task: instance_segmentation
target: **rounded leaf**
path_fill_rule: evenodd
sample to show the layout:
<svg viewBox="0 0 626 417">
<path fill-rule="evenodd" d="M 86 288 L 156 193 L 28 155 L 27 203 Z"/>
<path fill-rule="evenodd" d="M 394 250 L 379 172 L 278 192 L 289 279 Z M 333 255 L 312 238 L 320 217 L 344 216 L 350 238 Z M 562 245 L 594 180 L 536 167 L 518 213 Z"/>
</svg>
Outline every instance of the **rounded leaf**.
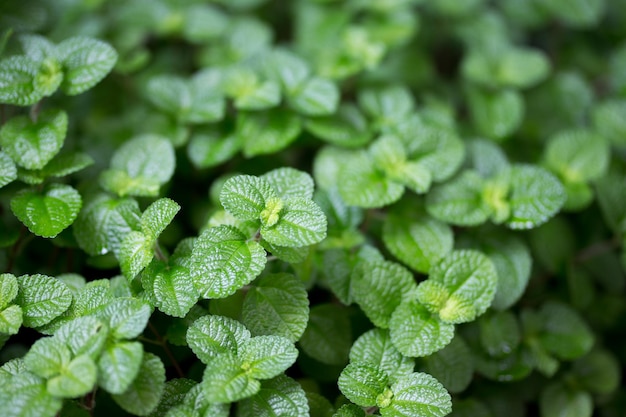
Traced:
<svg viewBox="0 0 626 417">
<path fill-rule="evenodd" d="M 298 382 L 284 375 L 281 375 L 271 380 L 264 381 L 259 392 L 252 396 L 239 402 L 237 408 L 237 417 L 263 417 L 286 416 L 309 416 L 309 409 L 306 394 Z"/>
<path fill-rule="evenodd" d="M 381 415 L 384 417 L 408 417 L 412 416 L 435 417 L 442 417 L 448 414 L 452 411 L 452 404 L 451 397 L 443 386 L 436 379 L 429 375 L 424 373 L 413 373 L 399 379 L 391 388 L 393 395 L 391 403 L 388 407 L 381 408 Z"/>
<path fill-rule="evenodd" d="M 72 302 L 73 297 L 69 288 L 60 281 L 55 278 L 43 275 L 38 274 L 34 275 L 26 275 L 18 277 L 19 291 L 14 303 L 18 305 L 22 308 L 23 316 L 23 325 L 27 327 L 39 327 L 45 325 L 60 315 L 68 309 Z"/>
<path fill-rule="evenodd" d="M 424 366 L 423 370 L 439 380 L 446 389 L 453 393 L 459 393 L 465 390 L 471 382 L 475 371 L 473 355 L 470 349 L 462 337 L 456 335 L 449 344 L 442 349 L 423 359 Z"/>
<path fill-rule="evenodd" d="M 236 320 L 222 316 L 212 315 L 208 315 L 198 319 L 191 325 L 187 331 L 186 338 L 187 343 L 194 353 L 202 362 L 207 363 L 211 361 L 214 357 L 222 353 L 231 353 L 236 355 L 243 343 L 251 337 L 250 333 L 245 326 Z"/>
<path fill-rule="evenodd" d="M 249 377 L 257 379 L 270 379 L 286 371 L 295 361 L 298 355 L 298 351 L 290 340 L 280 336 L 268 335 L 254 337 L 245 341 L 238 352 L 238 356 Z"/>
<path fill-rule="evenodd" d="M 350 322 L 344 309 L 339 306 L 331 304 L 319 304 L 310 309 L 309 322 L 299 342 L 301 348 L 307 355 L 323 363 L 333 365 L 344 365 L 347 361 L 350 348 L 352 341 Z"/>
<path fill-rule="evenodd" d="M 277 197 L 276 193 L 267 180 L 258 177 L 247 175 L 239 175 L 228 179 L 222 187 L 220 195 L 220 201 L 224 209 L 240 220 L 258 220 L 262 212 L 266 206 L 266 202 L 272 198 Z"/>
<path fill-rule="evenodd" d="M 489 217 L 489 209 L 484 202 L 482 194 L 485 182 L 475 171 L 465 171 L 457 177 L 450 181 L 444 184 L 434 188 L 427 194 L 426 201 L 426 210 L 430 215 L 439 220 L 448 223 L 461 226 L 475 226 L 484 223 Z"/>
<path fill-rule="evenodd" d="M 326 236 L 327 222 L 325 214 L 321 209 L 314 201 L 303 198 L 290 198 L 284 201 L 284 207 L 278 212 L 278 221 L 274 224 L 264 224 L 261 228 L 261 236 L 270 243 L 274 245 L 290 247 L 297 247 L 306 246 L 321 242 Z"/>
<path fill-rule="evenodd" d="M 338 381 L 339 390 L 352 402 L 363 407 L 368 407 L 376 405 L 378 396 L 384 393 L 388 386 L 389 381 L 385 372 L 373 365 L 368 363 L 354 362 L 347 365 L 340 374 Z"/>
<path fill-rule="evenodd" d="M 115 394 L 112 396 L 115 402 L 125 410 L 134 415 L 145 416 L 151 413 L 157 406 L 161 398 L 166 378 L 164 365 L 159 357 L 150 353 L 145 353 L 138 372 L 137 376 L 123 393 Z"/>
</svg>

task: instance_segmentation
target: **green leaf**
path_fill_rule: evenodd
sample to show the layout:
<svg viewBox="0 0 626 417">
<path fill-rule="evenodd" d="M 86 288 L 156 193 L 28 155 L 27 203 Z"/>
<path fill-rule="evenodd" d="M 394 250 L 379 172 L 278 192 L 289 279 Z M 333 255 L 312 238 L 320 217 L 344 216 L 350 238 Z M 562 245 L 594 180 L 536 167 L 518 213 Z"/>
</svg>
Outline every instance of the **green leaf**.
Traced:
<svg viewBox="0 0 626 417">
<path fill-rule="evenodd" d="M 2 273 L 0 276 L 0 310 L 5 308 L 11 304 L 18 294 L 19 289 L 18 282 L 15 276 L 9 273 Z"/>
<path fill-rule="evenodd" d="M 246 236 L 231 226 L 219 226 L 205 230 L 195 242 L 191 259 L 191 270 L 195 285 L 201 297 L 206 298 L 224 298 L 232 294 L 240 288 L 249 283 L 261 273 L 265 266 L 266 260 L 266 253 L 258 242 L 246 240 Z"/>
<path fill-rule="evenodd" d="M 328 399 L 322 395 L 315 392 L 305 391 L 305 393 L 311 417 L 333 417 L 335 409 Z"/>
<path fill-rule="evenodd" d="M 160 400 L 157 406 L 150 415 L 152 417 L 162 417 L 166 415 L 169 410 L 184 402 L 186 396 L 193 388 L 199 386 L 196 382 L 192 380 L 184 378 L 174 378 L 176 379 L 171 379 L 165 382 Z"/>
<path fill-rule="evenodd" d="M 422 273 L 428 273 L 432 265 L 436 263 L 453 249 L 453 235 L 452 230 L 448 225 L 421 212 L 415 218 L 407 213 L 397 213 L 388 215 L 384 223 L 382 237 L 386 247 L 394 256 L 413 269 Z"/>
<path fill-rule="evenodd" d="M 46 337 L 38 340 L 33 344 L 28 352 L 24 357 L 24 364 L 29 371 L 40 377 L 47 379 L 62 372 L 63 369 L 67 367 L 71 360 L 71 352 L 64 343 L 53 337 Z"/>
<path fill-rule="evenodd" d="M 276 193 L 278 197 L 282 199 L 293 198 L 297 198 L 312 199 L 314 190 L 314 182 L 312 177 L 306 172 L 287 167 L 281 167 L 268 172 L 260 177 L 269 183 L 271 187 Z"/>
<path fill-rule="evenodd" d="M 353 404 L 345 404 L 340 407 L 337 411 L 332 417 L 366 417 L 365 410 L 364 412 L 363 408 Z"/>
<path fill-rule="evenodd" d="M 484 313 L 490 305 L 494 297 L 498 278 L 494 265 L 488 257 L 480 252 L 473 250 L 458 250 L 450 253 L 439 263 L 431 268 L 429 278 L 418 286 L 417 298 L 431 312 L 438 315 L 442 321 L 452 323 L 460 323 L 472 321 L 478 316 Z"/>
<path fill-rule="evenodd" d="M 0 151 L 0 188 L 1 188 L 8 184 L 17 179 L 17 168 L 14 162 L 8 154 L 1 150 Z"/>
<path fill-rule="evenodd" d="M 243 368 L 249 377 L 257 379 L 270 379 L 282 373 L 294 363 L 298 355 L 298 351 L 290 340 L 280 336 L 267 335 L 254 337 L 245 341 L 238 352 L 238 356 L 242 363 Z"/>
<path fill-rule="evenodd" d="M 278 81 L 281 85 L 284 91 L 290 94 L 294 92 L 303 85 L 310 75 L 310 70 L 306 62 L 290 51 L 283 49 L 274 49 L 268 53 L 265 61 L 263 61 L 263 72 L 269 78 Z"/>
<path fill-rule="evenodd" d="M 9 335 L 17 334 L 23 322 L 23 312 L 21 307 L 17 305 L 11 305 L 1 310 L 0 311 L 0 334 Z"/>
<path fill-rule="evenodd" d="M 351 293 L 353 298 L 359 305 L 369 319 L 378 327 L 387 328 L 389 324 L 389 319 L 396 308 L 403 302 L 415 296 L 416 286 L 412 274 L 406 269 L 400 265 L 389 261 L 364 261 L 356 265 L 352 273 L 351 282 Z"/>
<path fill-rule="evenodd" d="M 102 41 L 85 37 L 74 37 L 65 40 L 57 45 L 56 51 L 63 65 L 64 77 L 61 87 L 64 92 L 69 95 L 77 95 L 89 89 L 98 83 L 111 71 L 117 60 L 117 53 L 110 45 Z"/>
<path fill-rule="evenodd" d="M 193 411 L 195 411 L 194 417 L 229 417 L 230 413 L 230 403 L 213 403 L 208 401 L 205 395 L 202 384 L 197 384 L 185 395 L 184 403 L 191 406 Z"/>
<path fill-rule="evenodd" d="M 229 131 L 225 132 L 208 127 L 193 130 L 187 149 L 187 155 L 196 168 L 200 169 L 213 167 L 229 160 L 234 157 L 241 147 L 241 142 L 234 132 Z"/>
<path fill-rule="evenodd" d="M 293 342 L 299 340 L 306 328 L 309 316 L 309 302 L 306 290 L 301 280 L 290 274 L 281 273 L 263 276 L 247 293 L 242 308 L 242 321 L 253 335 L 275 335 L 284 337 Z"/>
<path fill-rule="evenodd" d="M 49 177 L 61 178 L 81 170 L 93 164 L 94 160 L 88 154 L 81 152 L 70 152 L 59 154 L 52 159 L 49 163 L 39 170 L 32 170 L 18 169 L 18 178 L 22 181 L 29 184 L 40 184 Z"/>
<path fill-rule="evenodd" d="M 572 370 L 578 382 L 587 390 L 595 394 L 610 394 L 616 390 L 620 385 L 621 374 L 619 360 L 608 351 L 604 350 L 595 350 L 574 362 Z"/>
<path fill-rule="evenodd" d="M 93 389 L 97 379 L 97 368 L 92 358 L 87 355 L 81 355 L 74 358 L 65 366 L 61 370 L 60 375 L 55 376 L 47 381 L 47 386 L 48 392 L 56 397 L 69 398 L 73 398 L 83 396 Z"/>
<path fill-rule="evenodd" d="M 483 223 L 488 219 L 489 213 L 489 209 L 483 201 L 482 193 L 485 185 L 484 181 L 476 172 L 468 170 L 464 172 L 454 179 L 444 184 L 434 188 L 427 194 L 426 201 L 426 210 L 430 215 L 439 220 L 448 223 L 461 226 L 475 226 Z"/>
<path fill-rule="evenodd" d="M 607 171 L 610 157 L 610 147 L 603 137 L 592 131 L 579 129 L 580 130 L 569 130 L 560 132 L 550 138 L 545 148 L 545 159 L 547 167 L 555 173 L 567 183 L 578 183 L 597 179 L 603 176 Z"/>
<path fill-rule="evenodd" d="M 46 68 L 41 69 L 41 64 L 29 58 L 22 56 L 13 56 L 0 61 L 0 102 L 13 105 L 24 106 L 35 104 L 45 96 L 52 94 L 58 87 L 61 80 L 59 77 L 60 73 L 59 69 L 51 65 L 46 72 Z"/>
<path fill-rule="evenodd" d="M 281 97 L 279 84 L 273 81 L 261 81 L 254 71 L 246 67 L 242 66 L 230 69 L 226 74 L 223 88 L 227 95 L 231 96 L 234 100 L 235 107 L 242 110 L 261 110 L 273 107 L 279 104 Z"/>
<path fill-rule="evenodd" d="M 164 266 L 155 270 L 149 268 L 145 270 L 143 274 L 148 274 L 153 275 L 152 289 L 154 293 L 156 307 L 161 311 L 171 316 L 183 318 L 198 300 L 198 295 L 189 269 L 181 266 L 173 265 L 175 266 Z"/>
<path fill-rule="evenodd" d="M 0 144 L 5 152 L 11 157 L 16 164 L 27 169 L 42 169 L 59 152 L 64 142 L 68 126 L 68 117 L 65 111 L 53 109 L 49 109 L 41 112 L 34 123 L 28 116 L 17 116 L 10 119 L 0 128 Z"/>
<path fill-rule="evenodd" d="M 62 326 L 54 333 L 54 337 L 66 345 L 70 350 L 73 356 L 77 356 L 87 354 L 94 359 L 97 358 L 102 350 L 109 335 L 109 327 L 101 320 L 93 316 L 75 317 Z"/>
<path fill-rule="evenodd" d="M 390 335 L 393 344 L 403 355 L 414 357 L 427 356 L 445 347 L 452 339 L 454 335 L 454 325 L 440 321 L 423 306 L 415 301 L 410 301 L 400 305 L 393 313 L 389 322 Z"/>
<path fill-rule="evenodd" d="M 363 407 L 369 407 L 375 405 L 380 405 L 378 400 L 383 398 L 388 387 L 389 381 L 387 375 L 384 371 L 373 365 L 368 363 L 353 362 L 347 365 L 340 374 L 338 381 L 339 390 L 352 402 Z"/>
<path fill-rule="evenodd" d="M 228 353 L 237 354 L 240 346 L 244 344 L 251 336 L 245 326 L 236 320 L 221 316 L 209 315 L 197 319 L 189 328 L 187 332 L 186 339 L 189 346 L 196 356 L 204 363 L 208 363 L 217 356 L 224 353 Z"/>
<path fill-rule="evenodd" d="M 237 122 L 236 133 L 239 139 L 243 144 L 243 155 L 249 158 L 258 155 L 274 153 L 285 148 L 295 140 L 299 135 L 301 131 L 301 120 L 297 115 L 290 111 L 283 109 L 277 108 L 266 111 L 250 113 L 240 113 L 237 118 Z"/>
<path fill-rule="evenodd" d="M 391 204 L 399 199 L 404 192 L 404 186 L 387 178 L 383 173 L 376 169 L 374 163 L 365 151 L 358 151 L 346 155 L 342 160 L 335 178 L 343 178 L 336 185 L 342 198 L 347 204 L 365 208 L 376 208 Z"/>
<path fill-rule="evenodd" d="M 347 147 L 357 147 L 365 144 L 369 141 L 370 137 L 367 121 L 358 108 L 354 105 L 342 103 L 335 114 L 331 115 L 312 118 L 307 118 L 305 122 L 305 129 L 315 136 L 331 144 Z"/>
<path fill-rule="evenodd" d="M 538 313 L 538 318 L 541 322 L 543 327 L 542 331 L 539 336 L 540 342 L 544 348 L 561 359 L 570 360 L 578 358 L 589 352 L 594 342 L 594 336 L 592 331 L 576 311 L 564 304 L 557 302 L 551 301 L 544 304 Z"/>
<path fill-rule="evenodd" d="M 142 232 L 147 236 L 155 240 L 165 229 L 171 222 L 180 209 L 180 206 L 172 200 L 168 198 L 162 198 L 157 200 L 148 206 L 141 217 Z"/>
<path fill-rule="evenodd" d="M 575 28 L 588 28 L 596 25 L 605 12 L 607 5 L 604 0 L 577 0 L 573 1 L 553 0 L 548 0 L 539 5 L 551 15 L 561 21 L 567 26 Z"/>
<path fill-rule="evenodd" d="M 595 185 L 599 205 L 602 211 L 604 221 L 612 229 L 614 233 L 622 233 L 626 224 L 626 190 L 623 186 L 623 176 L 614 173 L 610 173 L 594 183 Z"/>
<path fill-rule="evenodd" d="M 349 352 L 352 342 L 350 323 L 344 309 L 336 305 L 330 304 L 319 304 L 311 308 L 309 316 L 309 322 L 299 342 L 301 348 L 306 354 L 320 362 L 331 365 L 343 365 L 347 362 Z"/>
<path fill-rule="evenodd" d="M 0 393 L 0 401 L 3 405 L 6 417 L 51 417 L 56 416 L 61 409 L 63 404 L 62 400 L 51 395 L 48 391 L 44 381 L 39 380 L 34 383 L 25 384 L 25 386 L 21 386 L 13 381 L 16 389 L 11 391 L 7 390 L 7 393 Z"/>
<path fill-rule="evenodd" d="M 155 409 L 158 404 L 162 394 L 166 378 L 164 365 L 159 357 L 150 353 L 145 353 L 141 362 L 137 376 L 123 393 L 117 393 L 112 396 L 115 402 L 125 410 L 135 415 L 144 416 L 149 414 Z"/>
<path fill-rule="evenodd" d="M 260 417 L 289 416 L 309 416 L 309 408 L 306 395 L 300 384 L 287 376 L 281 375 L 273 379 L 264 381 L 259 392 L 252 396 L 239 402 L 237 408 L 237 417 Z"/>
<path fill-rule="evenodd" d="M 98 385 L 106 391 L 112 394 L 122 394 L 127 390 L 140 371 L 144 354 L 143 347 L 140 342 L 117 342 L 106 347 L 99 358 L 97 363 L 98 367 Z"/>
<path fill-rule="evenodd" d="M 545 222 L 556 214 L 564 204 L 566 196 L 562 184 L 551 174 L 540 167 L 520 164 L 512 167 L 510 172 L 511 184 L 511 190 L 508 200 L 511 207 L 511 216 L 506 222 L 507 226 L 513 229 L 527 229 L 535 227 Z"/>
<path fill-rule="evenodd" d="M 509 89 L 494 91 L 485 90 L 477 88 L 468 88 L 467 93 L 467 98 L 471 113 L 471 119 L 476 129 L 480 134 L 497 141 L 503 141 L 512 135 L 520 126 L 524 116 L 525 110 L 525 103 L 523 98 L 518 91 Z"/>
<path fill-rule="evenodd" d="M 24 275 L 17 278 L 19 286 L 19 293 L 13 302 L 22 308 L 23 316 L 23 325 L 27 327 L 39 327 L 48 323 L 68 309 L 72 301 L 72 296 L 71 292 L 67 286 L 54 278 L 39 274 L 34 275 Z"/>
<path fill-rule="evenodd" d="M 351 363 L 368 363 L 385 372 L 390 382 L 392 383 L 402 376 L 413 372 L 415 364 L 414 360 L 401 354 L 391 342 L 389 331 L 384 329 L 375 328 L 364 333 L 355 341 L 351 348 L 349 357 Z"/>
<path fill-rule="evenodd" d="M 165 184 L 173 175 L 176 161 L 173 146 L 167 138 L 152 134 L 144 134 L 135 137 L 128 141 L 116 150 L 111 160 L 111 170 L 105 171 L 103 180 L 107 189 L 121 196 L 129 195 L 152 196 L 157 196 L 159 186 Z"/>
<path fill-rule="evenodd" d="M 125 237 L 120 246 L 118 257 L 123 274 L 130 281 L 145 268 L 150 264 L 154 256 L 154 240 L 140 232 L 134 231 L 130 231 Z"/>
<path fill-rule="evenodd" d="M 295 90 L 289 93 L 288 100 L 290 106 L 299 113 L 308 116 L 324 116 L 334 114 L 337 108 L 339 100 L 339 91 L 336 85 L 331 81 L 323 78 L 313 77 L 306 81 Z"/>
<path fill-rule="evenodd" d="M 610 99 L 594 106 L 592 115 L 594 128 L 603 137 L 613 144 L 622 147 L 626 144 L 626 100 L 621 99 Z"/>
<path fill-rule="evenodd" d="M 204 396 L 207 401 L 215 403 L 224 403 L 237 401 L 255 394 L 259 391 L 261 385 L 257 380 L 250 377 L 242 367 L 242 361 L 229 351 L 218 355 L 208 362 L 203 375 L 202 386 Z"/>
<path fill-rule="evenodd" d="M 429 375 L 424 373 L 413 373 L 401 378 L 390 387 L 393 394 L 390 405 L 380 409 L 381 416 L 386 417 L 407 417 L 417 415 L 427 417 L 442 417 L 448 414 L 452 411 L 452 405 L 451 398 L 447 391 L 436 379 Z"/>
<path fill-rule="evenodd" d="M 471 167 L 480 175 L 485 178 L 491 177 L 510 166 L 507 156 L 502 148 L 496 143 L 490 140 L 484 139 L 472 139 L 467 145 L 467 159 Z"/>
<path fill-rule="evenodd" d="M 146 302 L 136 298 L 117 298 L 108 304 L 98 315 L 109 320 L 110 335 L 113 340 L 132 339 L 140 335 L 143 331 L 147 324 L 151 314 L 151 308 Z"/>
<path fill-rule="evenodd" d="M 266 207 L 267 201 L 277 197 L 276 192 L 267 180 L 258 177 L 247 175 L 238 175 L 228 179 L 222 187 L 220 195 L 220 202 L 226 210 L 240 220 L 258 220 L 262 212 Z"/>
<path fill-rule="evenodd" d="M 539 406 L 542 417 L 592 417 L 594 408 L 593 399 L 589 393 L 581 390 L 575 390 L 557 382 L 549 385 L 542 390 L 539 399 Z"/>
<path fill-rule="evenodd" d="M 74 235 L 81 249 L 92 255 L 103 255 L 111 252 L 118 253 L 123 239 L 132 231 L 140 231 L 140 220 L 141 214 L 138 204 L 135 200 L 127 198 L 123 199 L 116 199 L 104 194 L 99 194 L 85 204 L 73 225 Z"/>
<path fill-rule="evenodd" d="M 521 336 L 520 327 L 514 314 L 508 311 L 504 311 L 481 317 L 478 322 L 480 327 L 480 342 L 486 353 L 493 357 L 501 357 L 509 354 L 516 349 L 521 340 Z"/>
<path fill-rule="evenodd" d="M 358 102 L 361 108 L 370 116 L 374 119 L 377 125 L 382 126 L 393 126 L 394 123 L 403 119 L 414 109 L 414 101 L 412 95 L 408 89 L 402 86 L 396 85 L 378 89 L 368 89 L 359 91 Z"/>
<path fill-rule="evenodd" d="M 327 223 L 326 217 L 320 207 L 314 201 L 304 198 L 289 198 L 284 200 L 284 207 L 279 211 L 277 223 L 273 224 L 263 224 L 260 231 L 262 237 L 272 244 L 280 246 L 293 247 L 298 247 L 310 245 L 321 242 L 326 236 Z"/>
<path fill-rule="evenodd" d="M 454 393 L 459 393 L 464 391 L 472 381 L 474 373 L 474 360 L 470 349 L 461 336 L 456 335 L 449 344 L 442 349 L 424 358 L 424 369 L 426 372 L 439 380 L 448 391 Z"/>
</svg>

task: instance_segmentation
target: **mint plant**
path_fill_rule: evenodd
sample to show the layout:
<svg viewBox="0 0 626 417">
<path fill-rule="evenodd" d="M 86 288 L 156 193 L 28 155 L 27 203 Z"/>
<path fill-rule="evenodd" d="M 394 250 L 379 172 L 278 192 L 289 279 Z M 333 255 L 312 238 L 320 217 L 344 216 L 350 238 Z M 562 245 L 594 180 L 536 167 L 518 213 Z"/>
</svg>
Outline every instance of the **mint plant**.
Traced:
<svg viewBox="0 0 626 417">
<path fill-rule="evenodd" d="M 623 0 L 434 1 L 414 0 L 163 0 L 59 1 L 26 0 L 0 3 L 0 409 L 5 416 L 70 417 L 129 415 L 157 417 L 310 417 L 620 416 L 626 401 L 620 389 L 624 365 L 626 189 L 626 5 Z"/>
</svg>

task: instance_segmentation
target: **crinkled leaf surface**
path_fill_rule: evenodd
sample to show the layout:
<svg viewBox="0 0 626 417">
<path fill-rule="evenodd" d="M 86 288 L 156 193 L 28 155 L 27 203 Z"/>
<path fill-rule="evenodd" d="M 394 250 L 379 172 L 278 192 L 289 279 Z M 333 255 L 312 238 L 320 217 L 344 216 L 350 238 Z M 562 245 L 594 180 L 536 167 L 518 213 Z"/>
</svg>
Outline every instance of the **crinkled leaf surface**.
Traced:
<svg viewBox="0 0 626 417">
<path fill-rule="evenodd" d="M 139 342 L 129 342 L 125 341 L 108 345 L 103 351 L 97 362 L 98 368 L 98 385 L 106 391 L 112 394 L 120 394 L 127 390 L 140 371 L 144 354 L 143 345 Z"/>
<path fill-rule="evenodd" d="M 484 181 L 475 171 L 465 171 L 454 179 L 444 184 L 434 188 L 427 196 L 426 201 L 426 209 L 429 214 L 435 218 L 444 222 L 461 226 L 473 226 L 481 224 L 485 222 L 489 215 L 489 209 L 483 201 L 482 194 L 484 186 Z"/>
<path fill-rule="evenodd" d="M 237 417 L 263 417 L 286 416 L 304 416 L 309 415 L 309 406 L 306 395 L 304 391 L 298 382 L 284 375 L 281 375 L 268 381 L 264 381 L 258 393 L 251 397 L 240 401 L 237 407 Z"/>
<path fill-rule="evenodd" d="M 18 293 L 19 289 L 18 282 L 15 276 L 9 273 L 2 273 L 0 276 L 0 310 L 8 306 L 16 297 Z"/>
<path fill-rule="evenodd" d="M 391 386 L 393 397 L 388 407 L 381 408 L 381 415 L 384 417 L 405 417 L 417 415 L 427 417 L 442 417 L 448 414 L 452 411 L 452 404 L 451 397 L 441 383 L 431 376 L 424 373 L 413 373 L 401 378 Z"/>
<path fill-rule="evenodd" d="M 208 298 L 224 298 L 250 282 L 262 272 L 266 262 L 266 253 L 258 242 L 246 240 L 246 236 L 232 226 L 219 226 L 205 230 L 195 242 L 191 259 L 191 271 L 197 289 L 201 297 Z"/>
<path fill-rule="evenodd" d="M 180 209 L 180 206 L 172 200 L 168 198 L 162 198 L 157 200 L 148 206 L 141 217 L 142 232 L 153 239 L 156 239 L 171 222 Z"/>
<path fill-rule="evenodd" d="M 87 355 L 81 355 L 74 358 L 61 370 L 60 374 L 55 376 L 47 381 L 47 388 L 48 392 L 56 397 L 69 398 L 73 398 L 83 396 L 93 389 L 97 380 L 97 367 L 92 358 Z"/>
<path fill-rule="evenodd" d="M 83 37 L 73 37 L 59 43 L 55 49 L 62 63 L 64 72 L 64 78 L 61 87 L 64 92 L 69 95 L 77 95 L 91 88 L 103 79 L 111 70 L 117 61 L 117 52 L 108 44 L 102 41 L 91 38 Z"/>
<path fill-rule="evenodd" d="M 65 111 L 54 109 L 48 109 L 41 112 L 34 123 L 28 116 L 17 116 L 10 119 L 0 128 L 0 144 L 5 152 L 10 156 L 17 165 L 27 169 L 42 169 L 59 152 L 64 142 L 68 126 L 68 117 Z"/>
<path fill-rule="evenodd" d="M 141 362 L 137 376 L 123 393 L 117 393 L 112 396 L 116 403 L 121 406 L 124 410 L 136 415 L 143 416 L 150 414 L 157 406 L 161 397 L 164 387 L 166 377 L 164 365 L 159 357 L 150 353 L 145 353 Z"/>
<path fill-rule="evenodd" d="M 38 376 L 46 379 L 58 374 L 68 365 L 71 359 L 71 353 L 68 347 L 61 341 L 53 337 L 46 337 L 38 340 L 32 345 L 28 352 L 24 357 L 24 364 L 28 370 Z"/>
<path fill-rule="evenodd" d="M 7 335 L 12 335 L 18 333 L 23 322 L 23 315 L 22 308 L 17 305 L 11 305 L 1 310 L 0 311 L 0 333 Z"/>
<path fill-rule="evenodd" d="M 17 179 L 17 168 L 14 162 L 8 154 L 1 150 L 0 151 L 0 188 L 1 188 L 8 184 Z"/>
<path fill-rule="evenodd" d="M 18 277 L 19 291 L 14 303 L 18 305 L 22 308 L 23 316 L 23 324 L 27 327 L 38 327 L 46 324 L 67 310 L 73 299 L 70 289 L 64 284 L 55 278 L 39 274 L 35 275 L 26 275 Z"/>
<path fill-rule="evenodd" d="M 186 339 L 189 346 L 199 359 L 205 363 L 209 362 L 218 355 L 224 353 L 228 353 L 237 354 L 240 346 L 251 337 L 250 333 L 245 326 L 236 320 L 226 317 L 214 315 L 208 315 L 197 319 L 189 328 L 187 332 Z"/>
<path fill-rule="evenodd" d="M 149 273 L 154 274 L 152 278 L 152 289 L 154 293 L 157 308 L 161 311 L 169 315 L 182 318 L 188 313 L 191 308 L 198 300 L 198 294 L 194 285 L 189 269 L 178 265 L 162 267 L 157 270 L 150 270 Z M 146 274 L 149 268 L 143 272 Z"/>
<path fill-rule="evenodd" d="M 218 403 L 222 403 L 233 402 L 256 394 L 260 389 L 261 384 L 255 379 L 249 376 L 242 366 L 242 361 L 229 351 L 218 355 L 208 362 L 203 375 L 202 386 L 204 396 L 209 402 Z"/>
<path fill-rule="evenodd" d="M 288 167 L 281 167 L 268 172 L 260 177 L 268 182 L 279 198 L 284 199 L 294 197 L 309 199 L 313 198 L 314 184 L 312 177 L 306 172 Z"/>
<path fill-rule="evenodd" d="M 154 251 L 153 246 L 155 243 L 153 239 L 140 232 L 134 231 L 130 231 L 125 237 L 120 246 L 118 257 L 123 274 L 127 279 L 131 280 L 145 268 L 150 264 L 154 256 Z"/>
<path fill-rule="evenodd" d="M 349 400 L 358 405 L 365 407 L 376 405 L 378 397 L 381 396 L 388 387 L 389 381 L 387 374 L 382 370 L 370 363 L 352 362 L 344 368 L 339 377 L 338 382 L 339 389 Z"/>
<path fill-rule="evenodd" d="M 261 236 L 266 240 L 274 245 L 292 247 L 298 247 L 310 245 L 321 242 L 326 236 L 327 222 L 326 217 L 321 209 L 314 201 L 304 198 L 289 198 L 284 201 L 284 206 L 278 215 L 278 221 L 272 225 L 263 225 L 261 228 Z"/>
<path fill-rule="evenodd" d="M 294 363 L 298 355 L 298 351 L 290 340 L 281 336 L 269 335 L 252 337 L 245 341 L 238 352 L 238 357 L 242 360 L 242 365 L 246 371 L 249 377 L 257 379 L 270 379 L 282 373 Z"/>
<path fill-rule="evenodd" d="M 254 335 L 275 335 L 284 337 L 294 342 L 299 340 L 306 328 L 309 316 L 309 302 L 307 292 L 301 280 L 290 274 L 281 273 L 263 276 L 247 293 L 242 308 L 242 321 Z"/>
<path fill-rule="evenodd" d="M 125 339 L 132 339 L 140 335 L 146 326 L 151 313 L 151 308 L 145 301 L 135 298 L 117 298 L 105 306 L 105 308 L 97 314 L 104 319 L 108 319 L 112 338 L 116 340 Z"/>
<path fill-rule="evenodd" d="M 301 348 L 307 355 L 323 363 L 333 365 L 342 365 L 347 362 L 349 352 L 352 342 L 350 324 L 349 320 L 343 308 L 332 304 L 320 304 L 311 308 L 309 316 L 309 321 L 305 330 L 299 342 Z"/>
<path fill-rule="evenodd" d="M 222 187 L 220 195 L 220 202 L 227 211 L 240 220 L 257 220 L 266 206 L 266 202 L 272 198 L 277 197 L 276 192 L 267 180 L 258 177 L 247 175 L 238 175 L 227 180 Z"/>
<path fill-rule="evenodd" d="M 104 347 L 109 331 L 109 327 L 101 320 L 94 316 L 75 317 L 70 321 L 62 326 L 54 333 L 54 337 L 66 345 L 74 356 L 87 354 L 96 359 Z"/>
<path fill-rule="evenodd" d="M 610 150 L 608 142 L 601 136 L 592 130 L 569 130 L 558 133 L 550 138 L 545 149 L 546 166 L 567 182 L 575 183 L 598 179 L 605 174 L 609 164 Z"/>
<path fill-rule="evenodd" d="M 22 106 L 26 106 L 34 104 L 39 101 L 43 97 L 52 93 L 49 89 L 42 88 L 36 81 L 39 76 L 39 63 L 25 56 L 13 56 L 0 61 L 0 101 L 4 103 Z M 57 81 L 54 90 L 59 86 Z"/>
</svg>

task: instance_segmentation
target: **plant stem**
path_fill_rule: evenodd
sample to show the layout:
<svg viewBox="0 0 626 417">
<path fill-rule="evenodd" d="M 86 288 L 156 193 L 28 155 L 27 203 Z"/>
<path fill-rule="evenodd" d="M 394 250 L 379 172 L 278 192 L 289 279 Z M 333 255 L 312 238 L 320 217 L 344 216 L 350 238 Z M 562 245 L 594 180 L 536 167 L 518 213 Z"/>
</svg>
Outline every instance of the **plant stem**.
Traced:
<svg viewBox="0 0 626 417">
<path fill-rule="evenodd" d="M 185 375 L 173 355 L 167 344 L 167 341 L 162 337 L 158 331 L 150 321 L 148 321 L 148 326 L 153 334 L 154 334 L 158 342 L 164 350 L 168 358 L 174 367 L 178 376 L 183 379 Z"/>
<path fill-rule="evenodd" d="M 620 246 L 620 239 L 616 236 L 612 238 L 613 239 L 597 242 L 583 249 L 578 252 L 575 258 L 575 263 L 583 263 L 591 259 L 604 253 L 615 249 Z"/>
</svg>

